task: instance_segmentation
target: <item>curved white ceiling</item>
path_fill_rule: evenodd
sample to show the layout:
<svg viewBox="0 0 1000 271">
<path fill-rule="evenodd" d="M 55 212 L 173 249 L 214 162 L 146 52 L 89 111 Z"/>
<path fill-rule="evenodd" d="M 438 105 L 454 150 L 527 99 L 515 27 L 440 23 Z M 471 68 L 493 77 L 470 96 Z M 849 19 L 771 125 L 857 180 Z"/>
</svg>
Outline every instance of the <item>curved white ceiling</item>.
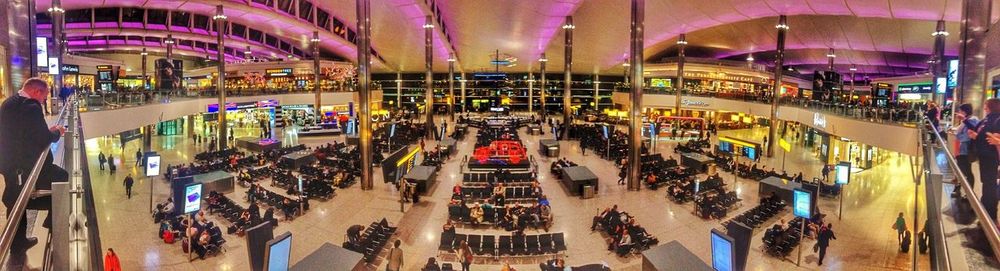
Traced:
<svg viewBox="0 0 1000 271">
<path fill-rule="evenodd" d="M 425 15 L 434 15 L 431 3 L 440 9 L 440 21 L 447 25 L 447 29 L 437 28 L 434 33 L 434 71 L 447 71 L 446 56 L 454 47 L 463 70 L 470 71 L 493 68 L 489 65 L 490 55 L 497 50 L 518 58 L 518 66 L 503 70 L 514 72 L 537 70 L 538 54 L 547 53 L 550 71 L 562 70 L 563 54 L 562 24 L 566 15 L 574 16 L 575 31 L 573 72 L 619 74 L 628 49 L 630 0 L 372 0 L 372 45 L 384 59 L 386 66 L 375 71 L 419 72 L 424 70 L 424 35 L 422 26 Z M 669 50 L 678 34 L 689 33 L 689 45 L 711 48 L 718 58 L 773 50 L 776 15 L 790 15 L 789 49 L 815 49 L 831 47 L 846 51 L 873 52 L 881 51 L 917 55 L 930 53 L 934 39 L 929 35 L 938 19 L 948 21 L 950 35 L 946 48 L 948 55 L 954 55 L 959 33 L 956 23 L 961 17 L 961 0 L 647 0 L 645 14 L 645 56 L 650 57 Z M 262 22 L 253 26 L 289 37 L 306 37 L 312 30 L 301 29 L 299 23 L 267 18 L 240 10 L 240 1 L 221 1 L 227 3 L 228 16 L 248 16 L 245 20 Z M 135 0 L 65 0 L 67 6 L 148 6 L 160 8 L 210 8 L 209 0 L 167 1 Z M 353 28 L 356 18 L 354 0 L 314 0 L 317 6 L 323 8 Z M 329 47 L 352 60 L 356 51 L 348 41 L 334 37 Z M 877 67 L 879 54 L 859 53 L 850 62 Z M 1000 14 L 1000 5 L 993 5 L 994 22 Z M 48 6 L 40 0 L 39 11 Z"/>
</svg>

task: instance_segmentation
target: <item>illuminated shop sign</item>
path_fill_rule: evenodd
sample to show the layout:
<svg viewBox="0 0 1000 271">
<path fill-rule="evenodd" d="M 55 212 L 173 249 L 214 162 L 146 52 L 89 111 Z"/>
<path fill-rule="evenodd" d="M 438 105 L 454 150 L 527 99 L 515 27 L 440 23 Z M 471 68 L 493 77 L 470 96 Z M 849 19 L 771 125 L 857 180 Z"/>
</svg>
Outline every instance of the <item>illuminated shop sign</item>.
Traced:
<svg viewBox="0 0 1000 271">
<path fill-rule="evenodd" d="M 813 122 L 814 126 L 825 129 L 827 123 L 824 115 L 819 113 L 814 113 Z"/>
<path fill-rule="evenodd" d="M 933 93 L 933 85 L 929 83 L 921 83 L 919 84 L 902 84 L 898 85 L 897 90 L 898 93 Z"/>
<path fill-rule="evenodd" d="M 80 70 L 80 67 L 77 65 L 67 64 L 65 64 L 61 66 L 62 73 L 67 74 L 78 74 Z"/>
<path fill-rule="evenodd" d="M 682 99 L 681 101 L 681 105 L 684 106 L 690 106 L 705 107 L 709 106 L 709 102 L 690 100 L 686 99 Z"/>
<path fill-rule="evenodd" d="M 269 77 L 288 77 L 293 75 L 293 69 L 291 68 L 281 68 L 279 69 L 267 69 L 265 70 L 265 74 Z"/>
</svg>

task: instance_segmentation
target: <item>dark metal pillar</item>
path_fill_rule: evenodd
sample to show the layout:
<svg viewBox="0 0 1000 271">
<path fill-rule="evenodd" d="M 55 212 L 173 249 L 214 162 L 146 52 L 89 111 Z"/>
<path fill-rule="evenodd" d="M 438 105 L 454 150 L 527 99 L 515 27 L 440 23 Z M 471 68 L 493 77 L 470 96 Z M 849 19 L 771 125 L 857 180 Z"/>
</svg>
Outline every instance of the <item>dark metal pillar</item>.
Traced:
<svg viewBox="0 0 1000 271">
<path fill-rule="evenodd" d="M 970 103 L 976 108 L 975 115 L 982 115 L 982 105 L 986 98 L 984 89 L 986 57 L 982 57 L 986 52 L 987 34 L 990 28 L 991 8 L 992 0 L 963 0 L 963 7 L 960 33 L 961 33 L 959 53 L 958 85 L 954 92 L 956 104 Z"/>
<path fill-rule="evenodd" d="M 226 110 L 225 67 L 225 35 L 226 17 L 223 11 L 223 5 L 217 5 L 216 10 L 216 14 L 212 17 L 215 21 L 215 29 L 217 36 L 217 40 L 218 48 L 216 56 L 218 63 L 218 68 L 216 80 L 218 96 L 218 103 L 219 107 L 218 116 L 218 146 L 219 150 L 227 149 L 228 128 L 227 121 Z"/>
<path fill-rule="evenodd" d="M 165 58 L 169 65 L 173 65 L 173 48 L 175 44 L 175 40 L 172 38 L 172 34 L 167 34 L 167 36 L 164 42 L 166 49 Z M 178 67 L 173 67 L 176 68 Z"/>
<path fill-rule="evenodd" d="M 594 109 L 596 112 L 599 108 L 600 97 L 599 94 L 599 76 L 596 72 L 593 76 L 593 80 L 592 81 L 594 93 L 593 92 L 594 105 Z"/>
<path fill-rule="evenodd" d="M 143 46 L 141 53 L 141 67 L 143 90 L 148 90 L 147 86 L 148 86 L 149 81 L 148 72 L 147 74 L 148 58 L 148 54 L 147 49 Z M 79 86 L 79 82 L 77 82 L 78 87 Z"/>
<path fill-rule="evenodd" d="M 624 60 L 627 62 L 623 63 L 623 72 L 624 82 L 626 85 L 630 84 L 630 63 L 627 61 L 631 61 L 628 59 Z"/>
<path fill-rule="evenodd" d="M 567 16 L 565 24 L 563 26 L 565 38 L 564 51 L 564 79 L 563 102 L 563 122 L 569 126 L 572 112 L 572 101 L 571 97 L 572 93 L 572 54 L 573 32 L 575 28 L 572 16 Z"/>
<path fill-rule="evenodd" d="M 540 92 L 540 103 L 541 107 L 540 111 L 541 117 L 540 117 L 544 122 L 547 117 L 546 101 L 547 97 L 546 74 L 546 64 L 548 60 L 545 55 L 545 53 L 542 53 L 539 59 L 540 71 L 540 86 L 539 84 Z"/>
<path fill-rule="evenodd" d="M 432 139 L 435 132 L 433 117 L 434 113 L 433 78 L 433 41 L 432 43 L 434 23 L 432 17 L 433 16 L 426 16 L 425 23 L 423 27 L 425 31 L 425 67 L 426 71 L 425 78 L 425 87 L 426 131 L 426 136 Z"/>
<path fill-rule="evenodd" d="M 63 74 L 62 76 L 61 67 L 63 64 L 63 56 L 65 53 L 65 36 L 64 31 L 65 11 L 61 6 L 61 0 L 52 0 L 52 5 L 49 9 L 52 19 L 52 42 L 54 46 L 53 51 L 58 66 L 56 68 L 59 72 L 53 75 L 54 91 L 51 93 L 55 96 L 59 94 L 64 85 Z M 57 110 L 53 110 L 55 113 Z"/>
<path fill-rule="evenodd" d="M 529 114 L 535 113 L 534 112 L 534 77 L 534 73 L 529 71 L 528 78 L 528 108 Z"/>
<path fill-rule="evenodd" d="M 371 87 L 371 72 L 369 68 L 371 63 L 370 40 L 370 0 L 356 0 L 357 26 L 358 31 L 356 40 L 358 68 L 358 85 L 360 110 L 359 111 L 359 144 L 361 155 L 361 188 L 364 190 L 373 190 L 372 167 L 372 160 L 371 135 L 372 131 L 370 113 L 370 104 L 369 99 Z"/>
<path fill-rule="evenodd" d="M 467 81 L 464 72 L 460 72 L 460 82 L 461 102 L 462 112 L 465 113 L 467 112 L 466 95 L 466 87 Z"/>
<path fill-rule="evenodd" d="M 766 145 L 765 143 L 767 157 L 773 157 L 773 144 L 776 140 L 776 124 L 777 118 L 776 114 L 778 106 L 778 101 L 780 97 L 780 92 L 783 69 L 783 62 L 786 33 L 788 28 L 786 15 L 781 15 L 775 29 L 778 29 L 777 39 L 776 56 L 774 72 L 774 81 L 772 93 L 768 141 Z"/>
<path fill-rule="evenodd" d="M 5 88 L 2 96 L 9 97 L 14 96 L 26 80 L 38 74 L 36 54 L 36 26 L 35 22 L 36 14 L 35 0 L 22 0 L 15 3 L 4 1 L 0 6 L 0 26 L 2 30 L 0 34 L 0 44 L 5 49 L 4 53 L 7 57 L 6 61 L 0 64 L 0 68 L 8 72 L 0 86 Z"/>
<path fill-rule="evenodd" d="M 680 34 L 677 41 L 678 49 L 677 76 L 677 84 L 675 87 L 675 110 L 674 112 L 676 116 L 681 116 L 681 106 L 682 94 L 684 86 L 684 76 L 685 52 L 685 48 L 687 44 L 686 38 L 686 34 Z"/>
<path fill-rule="evenodd" d="M 641 155 L 642 137 L 641 133 L 642 121 L 642 94 L 643 80 L 644 20 L 644 0 L 632 0 L 631 15 L 631 37 L 630 42 L 631 82 L 630 101 L 631 99 L 629 126 L 629 149 L 627 183 L 628 190 L 636 191 L 640 189 L 641 179 Z"/>
<path fill-rule="evenodd" d="M 147 64 L 148 54 L 147 49 L 143 46 L 141 53 L 141 69 L 142 77 L 143 91 L 147 91 L 146 86 L 148 81 L 147 72 Z M 153 125 L 146 125 L 143 132 L 143 151 L 148 152 L 152 151 L 152 137 Z M 76 83 L 79 85 L 79 82 Z"/>
<path fill-rule="evenodd" d="M 320 43 L 319 32 L 314 30 L 313 35 L 311 40 L 313 64 L 313 86 L 315 94 L 314 103 L 315 113 L 317 119 L 321 119 L 323 115 L 321 111 L 322 102 L 321 93 L 321 81 L 320 48 L 319 50 Z"/>
<path fill-rule="evenodd" d="M 855 93 L 855 74 L 857 70 L 856 64 L 852 64 L 850 68 L 849 67 L 850 74 L 849 72 L 850 80 L 850 95 L 848 99 L 849 101 L 853 101 L 853 97 Z"/>
<path fill-rule="evenodd" d="M 828 71 L 835 71 L 834 66 L 834 61 L 836 57 L 835 51 L 833 48 L 829 48 L 827 56 L 828 60 Z"/>
<path fill-rule="evenodd" d="M 450 117 L 450 121 L 454 122 L 454 77 L 454 66 L 456 59 L 454 53 L 450 53 L 448 60 L 449 64 L 448 71 L 448 99 L 447 103 L 448 107 L 448 112 Z"/>
<path fill-rule="evenodd" d="M 936 31 L 932 33 L 935 38 L 933 53 L 930 63 L 930 69 L 934 77 L 932 84 L 933 84 L 933 94 L 934 100 L 940 105 L 944 105 L 945 99 L 945 93 L 940 93 L 937 91 L 939 87 L 937 78 L 942 78 L 946 77 L 944 66 L 944 54 L 946 38 L 948 34 L 944 20 L 939 20 L 937 23 Z"/>
</svg>

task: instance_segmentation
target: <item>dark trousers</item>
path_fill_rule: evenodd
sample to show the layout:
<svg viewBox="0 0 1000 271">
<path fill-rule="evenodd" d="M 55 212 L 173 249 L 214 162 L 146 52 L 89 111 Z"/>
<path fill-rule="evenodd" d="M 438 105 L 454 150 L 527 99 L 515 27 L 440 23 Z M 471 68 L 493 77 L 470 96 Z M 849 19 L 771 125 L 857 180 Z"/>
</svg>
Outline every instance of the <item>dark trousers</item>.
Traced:
<svg viewBox="0 0 1000 271">
<path fill-rule="evenodd" d="M 130 186 L 126 186 L 126 190 L 127 198 L 130 199 L 131 197 L 132 187 Z"/>
<path fill-rule="evenodd" d="M 99 162 L 99 169 L 101 170 L 105 170 L 105 162 Z"/>
<path fill-rule="evenodd" d="M 471 262 L 463 262 L 461 263 L 462 267 L 462 271 L 468 271 L 470 270 Z"/>
<path fill-rule="evenodd" d="M 979 164 L 980 178 L 983 182 L 981 202 L 984 206 L 985 210 L 994 221 L 997 217 L 997 205 L 998 201 L 997 194 L 997 170 L 998 162 L 996 157 L 979 157 Z"/>
<path fill-rule="evenodd" d="M 823 260 L 825 257 L 827 246 L 819 246 L 819 257 L 818 264 L 822 266 Z"/>
<path fill-rule="evenodd" d="M 960 171 L 965 176 L 968 181 L 970 186 L 974 188 L 975 181 L 975 177 L 972 170 L 971 162 L 968 155 L 956 155 L 956 161 Z M 960 190 L 962 188 L 956 188 L 956 190 Z"/>
<path fill-rule="evenodd" d="M 52 164 L 48 164 L 41 169 L 38 179 L 35 185 L 35 190 L 52 190 L 52 182 L 64 182 L 68 180 L 68 173 L 63 169 Z M 21 190 L 21 186 L 19 183 L 19 176 L 15 173 L 3 173 L 6 185 L 6 189 L 12 189 L 14 190 L 4 191 L 3 202 L 8 211 L 8 217 L 11 215 L 13 207 Z M 27 250 L 27 215 L 22 215 L 13 238 L 11 251 L 22 253 Z M 51 210 L 52 203 L 50 195 L 29 200 L 26 209 L 35 210 Z M 44 226 L 51 227 L 51 211 L 45 219 Z M 27 178 L 26 172 L 22 178 Z"/>
</svg>

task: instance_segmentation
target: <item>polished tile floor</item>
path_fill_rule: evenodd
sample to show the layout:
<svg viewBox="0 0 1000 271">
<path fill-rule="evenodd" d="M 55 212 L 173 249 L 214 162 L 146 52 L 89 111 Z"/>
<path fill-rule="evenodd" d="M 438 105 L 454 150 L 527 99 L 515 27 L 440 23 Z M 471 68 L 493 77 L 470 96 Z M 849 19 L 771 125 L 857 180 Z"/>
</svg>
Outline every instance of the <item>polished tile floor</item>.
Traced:
<svg viewBox="0 0 1000 271">
<path fill-rule="evenodd" d="M 772 258 L 761 252 L 763 232 L 759 232 L 753 237 L 748 265 L 750 270 L 910 270 L 912 254 L 899 253 L 895 232 L 890 227 L 897 213 L 904 212 L 912 229 L 914 202 L 923 205 L 923 198 L 915 199 L 909 156 L 894 155 L 886 161 L 856 175 L 845 191 L 843 220 L 837 220 L 838 199 L 821 198 L 819 204 L 833 224 L 838 239 L 833 241 L 823 266 L 817 266 L 817 255 L 810 249 L 814 241 L 806 239 L 800 268 L 796 266 L 796 251 L 787 259 Z M 641 256 L 619 257 L 604 249 L 608 245 L 601 234 L 589 230 L 591 218 L 598 210 L 616 204 L 631 215 L 663 244 L 676 239 L 706 262 L 710 260 L 709 229 L 722 228 L 720 220 L 704 220 L 693 215 L 693 204 L 676 204 L 666 199 L 664 190 L 630 192 L 615 183 L 618 173 L 613 163 L 590 153 L 581 154 L 578 141 L 561 142 L 563 157 L 588 167 L 600 178 L 599 192 L 595 198 L 586 200 L 570 196 L 548 171 L 550 159 L 537 156 L 541 183 L 551 203 L 555 218 L 550 232 L 566 233 L 568 249 L 565 259 L 570 266 L 604 262 L 615 270 L 639 270 L 642 262 Z M 126 198 L 122 181 L 126 174 L 140 175 L 133 156 L 142 143 L 137 140 L 121 146 L 116 139 L 89 139 L 87 146 L 103 247 L 117 250 L 125 270 L 249 270 L 244 238 L 226 234 L 226 252 L 203 260 L 189 260 L 178 244 L 164 244 L 156 235 L 157 225 L 152 222 L 149 202 L 163 202 L 168 195 L 168 186 L 164 179 L 139 177 L 131 199 Z M 291 222 L 281 222 L 274 232 L 293 232 L 292 263 L 297 262 L 324 243 L 341 244 L 345 239 L 345 229 L 354 224 L 366 225 L 384 217 L 400 227 L 396 237 L 403 243 L 406 270 L 418 270 L 428 258 L 438 255 L 437 247 L 442 226 L 447 218 L 447 204 L 452 186 L 461 179 L 461 157 L 473 151 L 474 128 L 469 137 L 458 144 L 458 154 L 444 165 L 438 175 L 438 183 L 419 205 L 407 204 L 401 213 L 395 189 L 381 181 L 380 170 L 375 170 L 375 190 L 361 191 L 357 185 L 337 192 L 337 196 L 326 202 L 314 202 L 311 211 Z M 180 136 L 154 136 L 154 149 L 162 155 L 164 165 L 185 163 L 207 147 Z M 807 178 L 819 175 L 820 163 L 812 152 L 794 141 L 786 162 L 787 172 L 805 172 Z M 753 180 L 735 180 L 732 174 L 721 173 L 728 189 L 737 191 L 743 200 L 743 206 L 731 213 L 730 217 L 753 207 L 758 200 L 758 183 Z M 537 270 L 537 262 L 516 259 L 480 260 L 473 265 L 473 270 L 499 270 L 500 264 L 508 261 L 520 270 Z M 340 137 L 297 138 L 292 132 L 278 129 L 279 137 L 290 144 L 317 145 L 344 139 Z M 124 158 L 114 176 L 98 169 L 96 159 L 99 150 Z M 763 128 L 745 130 L 723 131 L 722 135 L 752 139 L 761 138 L 767 131 Z M 673 155 L 674 141 L 662 140 L 657 143 L 655 150 L 664 155 Z M 529 151 L 536 150 L 539 136 L 529 135 L 522 128 L 521 135 Z M 496 230 L 459 228 L 458 233 L 499 234 Z M 781 167 L 781 155 L 760 161 L 770 167 Z M 927 257 L 919 254 L 920 269 L 927 269 Z M 230 197 L 242 201 L 243 189 L 237 185 L 237 192 Z M 251 129 L 237 129 L 237 135 L 255 134 Z M 221 217 L 211 217 L 217 224 L 227 225 Z M 789 220 L 792 215 L 787 210 L 781 217 Z M 385 268 L 380 260 L 374 270 Z"/>
</svg>

